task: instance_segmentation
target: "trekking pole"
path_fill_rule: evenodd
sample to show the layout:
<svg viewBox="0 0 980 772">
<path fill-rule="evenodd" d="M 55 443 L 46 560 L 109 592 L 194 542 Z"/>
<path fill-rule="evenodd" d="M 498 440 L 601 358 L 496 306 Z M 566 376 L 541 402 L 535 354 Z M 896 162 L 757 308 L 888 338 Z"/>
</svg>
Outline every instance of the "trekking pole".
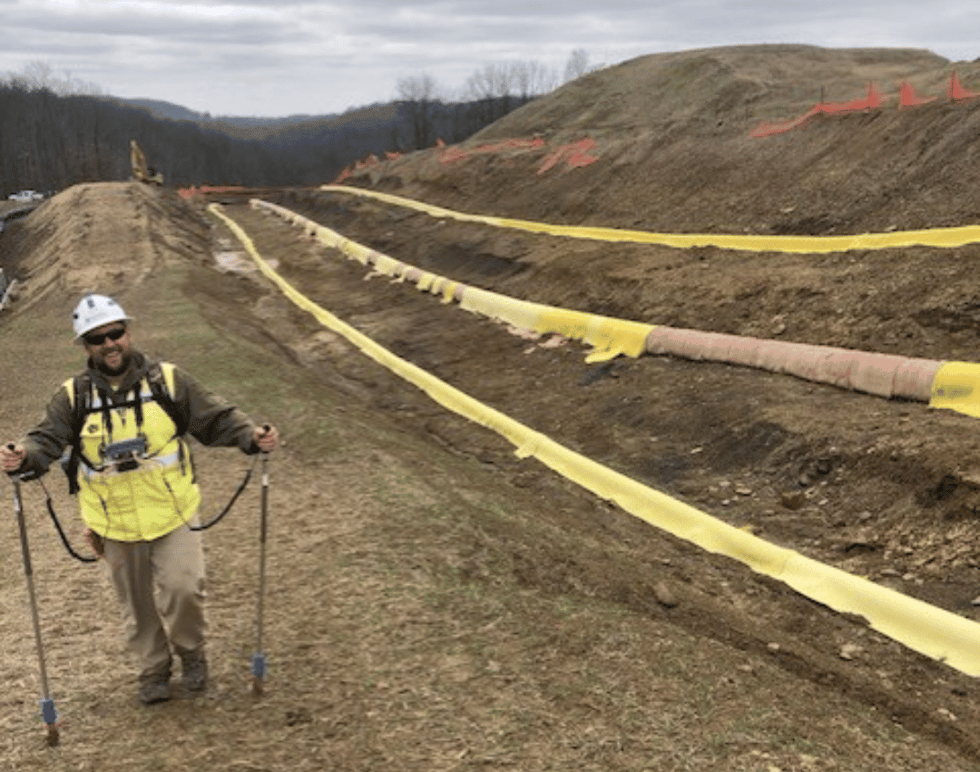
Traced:
<svg viewBox="0 0 980 772">
<path fill-rule="evenodd" d="M 260 554 L 257 622 L 257 640 L 256 653 L 253 654 L 251 671 L 253 676 L 252 688 L 253 694 L 257 697 L 262 696 L 264 689 L 264 681 L 267 670 L 266 658 L 263 652 L 263 612 L 265 580 L 266 546 L 268 511 L 268 489 L 269 485 L 268 468 L 268 453 L 262 452 L 262 471 L 260 501 Z"/>
<path fill-rule="evenodd" d="M 15 509 L 19 528 L 22 553 L 39 663 L 40 678 L 43 696 L 40 702 L 42 718 L 47 726 L 47 745 L 52 747 L 58 745 L 60 737 L 57 721 L 57 710 L 49 691 L 48 682 L 32 568 L 27 531 L 20 485 L 22 478 L 14 473 L 8 473 L 13 484 Z"/>
</svg>

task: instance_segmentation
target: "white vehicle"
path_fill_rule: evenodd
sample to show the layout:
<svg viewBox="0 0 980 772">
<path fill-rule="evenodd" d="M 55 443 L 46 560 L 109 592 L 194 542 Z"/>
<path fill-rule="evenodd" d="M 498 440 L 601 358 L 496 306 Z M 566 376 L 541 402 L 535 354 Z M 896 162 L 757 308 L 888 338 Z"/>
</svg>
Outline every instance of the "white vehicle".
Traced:
<svg viewBox="0 0 980 772">
<path fill-rule="evenodd" d="M 43 200 L 43 194 L 33 190 L 23 190 L 8 196 L 9 200 L 10 200 L 22 203 L 28 203 Z"/>
</svg>

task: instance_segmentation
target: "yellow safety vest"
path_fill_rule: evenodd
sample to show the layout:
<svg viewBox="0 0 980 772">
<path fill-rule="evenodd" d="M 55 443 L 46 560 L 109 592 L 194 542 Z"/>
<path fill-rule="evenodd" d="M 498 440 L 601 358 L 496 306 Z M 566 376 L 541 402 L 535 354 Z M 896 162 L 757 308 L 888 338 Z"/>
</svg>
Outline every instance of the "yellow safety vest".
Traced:
<svg viewBox="0 0 980 772">
<path fill-rule="evenodd" d="M 169 533 L 195 517 L 201 501 L 200 492 L 194 480 L 189 448 L 176 434 L 178 427 L 154 398 L 148 379 L 144 377 L 140 384 L 142 423 L 138 425 L 136 408 L 134 404 L 105 411 L 97 391 L 92 388 L 91 403 L 80 434 L 80 443 L 83 460 L 78 466 L 78 498 L 81 517 L 90 529 L 106 538 L 119 541 L 149 541 Z M 145 439 L 145 453 L 125 464 L 111 464 L 106 448 L 116 443 L 138 438 Z M 174 395 L 174 366 L 168 363 L 160 363 L 167 389 Z M 74 392 L 74 378 L 65 383 L 73 407 L 78 397 Z"/>
</svg>

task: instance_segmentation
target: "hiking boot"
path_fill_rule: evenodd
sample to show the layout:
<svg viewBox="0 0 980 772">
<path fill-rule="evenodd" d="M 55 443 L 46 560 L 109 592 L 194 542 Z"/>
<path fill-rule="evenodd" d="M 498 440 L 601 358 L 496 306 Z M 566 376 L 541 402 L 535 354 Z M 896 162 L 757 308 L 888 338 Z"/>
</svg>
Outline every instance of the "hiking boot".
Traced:
<svg viewBox="0 0 980 772">
<path fill-rule="evenodd" d="M 185 689 L 190 692 L 200 692 L 205 690 L 207 684 L 208 672 L 207 661 L 203 651 L 181 655 L 182 667 L 182 681 Z"/>
<path fill-rule="evenodd" d="M 148 705 L 166 701 L 170 699 L 169 674 L 163 675 L 155 675 L 140 679 L 139 696 L 140 700 L 143 704 Z"/>
</svg>

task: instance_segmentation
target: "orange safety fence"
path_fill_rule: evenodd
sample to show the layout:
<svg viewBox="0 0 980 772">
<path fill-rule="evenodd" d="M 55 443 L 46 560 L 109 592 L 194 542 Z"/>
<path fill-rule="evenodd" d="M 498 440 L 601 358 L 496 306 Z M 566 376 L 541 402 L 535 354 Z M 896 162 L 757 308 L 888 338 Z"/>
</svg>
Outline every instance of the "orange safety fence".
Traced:
<svg viewBox="0 0 980 772">
<path fill-rule="evenodd" d="M 381 162 L 377 155 L 371 153 L 362 160 L 357 160 L 343 169 L 334 180 L 334 184 L 338 184 L 351 177 L 357 171 L 377 165 Z M 401 153 L 386 152 L 386 160 L 394 160 L 400 157 Z"/>
<path fill-rule="evenodd" d="M 750 132 L 751 137 L 765 137 L 786 132 L 803 124 L 819 113 L 833 114 L 875 109 L 880 106 L 885 99 L 873 84 L 869 83 L 867 89 L 867 93 L 864 98 L 841 103 L 818 103 L 801 116 L 791 121 L 779 124 L 769 124 L 764 122 Z"/>
<path fill-rule="evenodd" d="M 472 149 L 466 150 L 455 147 L 450 147 L 444 151 L 440 160 L 444 164 L 454 164 L 471 156 L 499 152 L 505 150 L 523 150 L 544 147 L 545 141 L 539 137 L 531 139 L 511 139 L 491 144 L 482 145 Z"/>
<path fill-rule="evenodd" d="M 915 92 L 913 86 L 904 80 L 900 85 L 900 99 L 899 104 L 900 108 L 906 108 L 919 106 L 930 102 L 935 101 L 936 97 L 918 97 Z"/>
<path fill-rule="evenodd" d="M 750 136 L 757 138 L 767 137 L 786 132 L 803 125 L 814 116 L 821 113 L 833 114 L 875 109 L 881 106 L 888 98 L 883 96 L 873 85 L 869 83 L 866 98 L 843 103 L 819 103 L 802 115 L 792 120 L 778 124 L 762 123 L 750 132 Z M 899 109 L 915 107 L 935 101 L 938 97 L 921 97 L 916 94 L 913 86 L 906 81 L 902 81 L 899 87 Z M 946 91 L 947 98 L 952 101 L 961 101 L 980 97 L 980 92 L 971 91 L 964 88 L 955 70 L 951 75 Z"/>
<path fill-rule="evenodd" d="M 554 167 L 563 160 L 569 167 L 578 168 L 589 165 L 599 160 L 598 156 L 589 155 L 589 151 L 595 149 L 596 143 L 594 139 L 587 137 L 577 142 L 564 145 L 546 156 L 537 172 L 538 176 Z"/>
<path fill-rule="evenodd" d="M 508 139 L 467 149 L 456 146 L 448 146 L 441 138 L 436 141 L 435 148 L 441 151 L 440 162 L 447 165 L 454 164 L 475 156 L 492 154 L 508 151 L 530 151 L 546 147 L 546 141 L 538 136 L 530 139 Z M 542 174 L 563 163 L 569 168 L 581 168 L 597 162 L 601 158 L 593 152 L 597 146 L 596 141 L 588 136 L 578 141 L 562 145 L 546 155 L 536 173 Z M 338 184 L 351 177 L 357 172 L 376 165 L 381 162 L 377 155 L 371 154 L 363 160 L 359 160 L 345 167 L 332 183 Z M 387 151 L 384 160 L 395 161 L 402 157 L 402 153 Z"/>
</svg>

